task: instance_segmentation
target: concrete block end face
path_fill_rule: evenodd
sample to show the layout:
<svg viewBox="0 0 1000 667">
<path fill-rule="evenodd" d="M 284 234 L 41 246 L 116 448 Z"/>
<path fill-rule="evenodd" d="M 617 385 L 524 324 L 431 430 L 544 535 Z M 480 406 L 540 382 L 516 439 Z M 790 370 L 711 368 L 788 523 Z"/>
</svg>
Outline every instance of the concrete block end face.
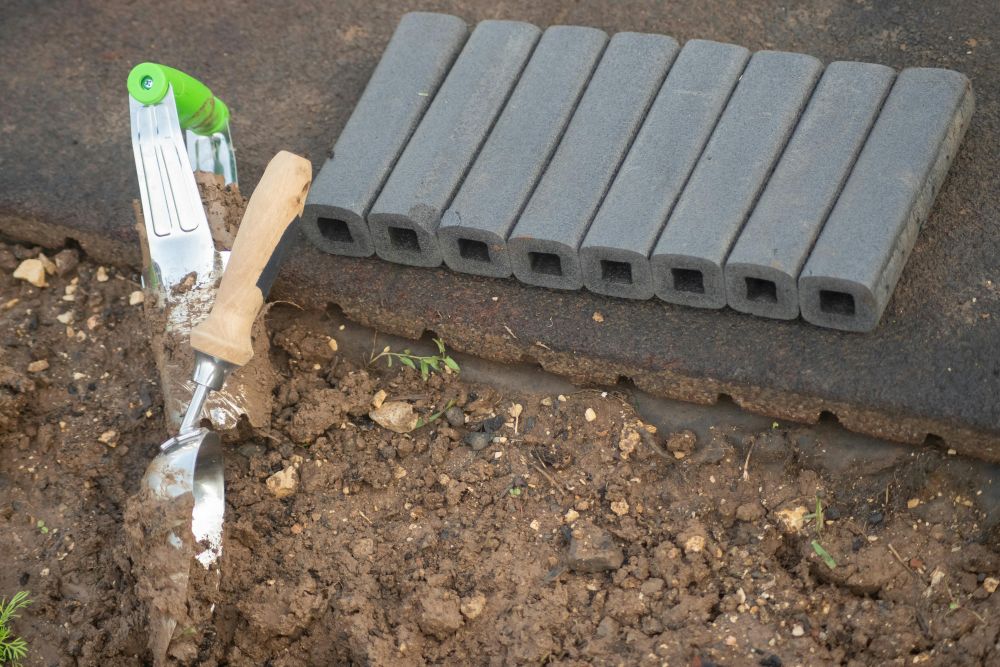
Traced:
<svg viewBox="0 0 1000 667">
<path fill-rule="evenodd" d="M 730 263 L 725 266 L 726 297 L 728 305 L 737 311 L 769 318 L 791 320 L 799 317 L 799 300 L 796 277 L 780 270 L 751 263 Z"/>
<path fill-rule="evenodd" d="M 513 274 L 523 283 L 556 289 L 577 290 L 583 288 L 583 280 L 576 248 L 558 242 L 540 239 L 520 237 L 508 239 L 508 250 Z"/>
<path fill-rule="evenodd" d="M 662 300 L 672 303 L 700 308 L 721 309 L 726 305 L 726 291 L 723 271 L 718 264 L 687 255 L 666 253 L 653 256 L 650 261 L 655 295 Z"/>
<path fill-rule="evenodd" d="M 442 259 L 436 236 L 425 225 L 414 221 L 411 216 L 389 213 L 374 213 L 369 215 L 368 220 L 375 252 L 380 258 L 396 263 L 420 267 L 437 267 L 441 265 Z"/>
<path fill-rule="evenodd" d="M 458 222 L 449 220 L 454 214 L 446 213 L 437 234 L 438 245 L 444 262 L 453 270 L 476 275 L 499 278 L 508 278 L 513 274 L 508 254 L 506 240 L 493 233 L 480 229 L 459 226 Z"/>
<path fill-rule="evenodd" d="M 584 285 L 591 292 L 620 298 L 641 299 L 649 299 L 654 296 L 653 283 L 648 258 L 640 253 L 614 248 L 593 246 L 581 248 L 579 252 L 579 259 Z"/>
<path fill-rule="evenodd" d="M 867 286 L 853 281 L 816 275 L 802 275 L 798 282 L 799 301 L 803 319 L 815 325 L 845 331 L 867 333 L 875 330 L 880 320 L 887 302 L 880 304 Z"/>
<path fill-rule="evenodd" d="M 368 225 L 363 218 L 352 211 L 341 207 L 307 203 L 303 212 L 300 226 L 304 235 L 314 246 L 327 253 L 355 257 L 367 257 L 372 255 L 374 250 Z"/>
</svg>

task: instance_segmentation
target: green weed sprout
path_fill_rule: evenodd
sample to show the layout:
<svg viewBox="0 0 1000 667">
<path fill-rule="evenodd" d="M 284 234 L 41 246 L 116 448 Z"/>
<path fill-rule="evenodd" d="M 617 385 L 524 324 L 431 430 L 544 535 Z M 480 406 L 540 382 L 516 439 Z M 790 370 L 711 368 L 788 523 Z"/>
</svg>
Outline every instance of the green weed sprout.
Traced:
<svg viewBox="0 0 1000 667">
<path fill-rule="evenodd" d="M 460 372 L 460 366 L 447 353 L 443 340 L 435 338 L 434 341 L 438 349 L 438 355 L 421 356 L 412 354 L 410 349 L 404 349 L 401 353 L 392 352 L 390 347 L 386 346 L 381 352 L 370 359 L 369 364 L 373 364 L 380 359 L 385 358 L 387 363 L 387 367 L 391 367 L 394 359 L 403 365 L 420 372 L 422 379 L 427 380 L 431 370 L 442 372 L 442 366 L 456 373 Z"/>
<path fill-rule="evenodd" d="M 19 616 L 18 612 L 22 610 L 31 603 L 28 591 L 19 591 L 8 602 L 6 599 L 0 600 L 0 665 L 10 665 L 14 667 L 18 667 L 26 656 L 28 651 L 28 644 L 23 638 L 13 635 L 10 626 L 11 621 Z"/>
</svg>

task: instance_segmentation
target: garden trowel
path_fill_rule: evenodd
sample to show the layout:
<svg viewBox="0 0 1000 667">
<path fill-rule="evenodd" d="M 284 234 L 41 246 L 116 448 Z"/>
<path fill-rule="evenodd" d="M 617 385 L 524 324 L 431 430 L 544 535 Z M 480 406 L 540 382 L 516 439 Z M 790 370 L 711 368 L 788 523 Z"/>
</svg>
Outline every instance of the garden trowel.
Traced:
<svg viewBox="0 0 1000 667">
<path fill-rule="evenodd" d="M 222 455 L 219 435 L 200 425 L 206 400 L 210 392 L 221 389 L 230 371 L 247 363 L 253 355 L 251 329 L 277 273 L 283 248 L 291 237 L 291 224 L 301 214 L 311 179 L 311 163 L 303 158 L 284 151 L 277 154 L 268 165 L 248 204 L 210 314 L 191 331 L 190 342 L 196 354 L 194 381 L 196 388 L 177 435 L 161 445 L 161 453 L 151 464 L 144 479 L 145 485 L 159 500 L 193 499 L 191 534 L 197 547 L 195 557 L 207 568 L 221 555 L 224 504 Z M 179 548 L 184 545 L 186 535 L 172 534 L 169 539 Z"/>
</svg>

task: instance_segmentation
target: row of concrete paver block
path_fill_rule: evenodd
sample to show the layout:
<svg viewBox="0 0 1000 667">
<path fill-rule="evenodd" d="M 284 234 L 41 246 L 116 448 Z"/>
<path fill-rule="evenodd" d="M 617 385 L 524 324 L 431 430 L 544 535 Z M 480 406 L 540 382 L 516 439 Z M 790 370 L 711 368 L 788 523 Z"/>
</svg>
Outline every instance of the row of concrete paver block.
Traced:
<svg viewBox="0 0 1000 667">
<path fill-rule="evenodd" d="M 464 21 L 445 14 L 405 14 L 355 110 L 311 189 L 303 217 L 305 235 L 326 252 L 432 267 L 445 263 L 454 270 L 560 289 L 586 289 L 606 295 L 736 310 L 781 319 L 803 318 L 821 326 L 854 331 L 871 331 L 878 323 L 971 117 L 974 102 L 968 79 L 954 71 L 920 68 L 895 71 L 875 63 L 835 62 L 825 67 L 814 57 L 693 39 L 682 47 L 667 36 L 624 32 L 611 36 L 590 27 L 555 26 L 542 31 L 530 23 L 484 20 L 470 33 Z"/>
</svg>

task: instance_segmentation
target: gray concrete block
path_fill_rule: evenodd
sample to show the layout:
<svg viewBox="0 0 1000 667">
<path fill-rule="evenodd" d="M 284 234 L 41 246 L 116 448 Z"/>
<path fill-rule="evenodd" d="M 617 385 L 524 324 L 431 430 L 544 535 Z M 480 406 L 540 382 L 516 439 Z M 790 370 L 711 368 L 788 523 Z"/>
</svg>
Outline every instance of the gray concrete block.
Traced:
<svg viewBox="0 0 1000 667">
<path fill-rule="evenodd" d="M 508 98 L 541 33 L 537 27 L 526 23 L 507 21 L 482 21 L 474 30 L 393 170 L 367 218 L 377 254 L 386 260 L 417 266 L 439 266 L 443 260 L 435 237 L 439 222 Z"/>
<path fill-rule="evenodd" d="M 794 128 L 822 70 L 821 62 L 811 56 L 783 52 L 761 51 L 753 55 L 670 217 L 650 257 L 656 295 L 669 302 L 709 308 L 722 308 L 726 303 L 723 268 L 726 257 Z"/>
<path fill-rule="evenodd" d="M 800 271 L 856 161 L 895 77 L 893 69 L 881 65 L 853 62 L 834 62 L 827 67 L 759 200 L 730 253 L 725 266 L 727 300 L 730 307 L 743 312 L 780 319 L 796 319 L 799 313 L 797 282 Z"/>
<path fill-rule="evenodd" d="M 914 67 L 900 72 L 893 87 L 848 180 L 801 273 L 798 284 L 801 314 L 807 321 L 822 326 L 851 331 L 869 331 L 876 329 L 907 259 L 965 133 L 974 108 L 974 98 L 968 78 L 955 71 Z"/>
<path fill-rule="evenodd" d="M 678 50 L 677 43 L 669 37 L 634 33 L 617 33 L 611 40 L 550 163 L 508 239 L 508 249 L 514 275 L 523 282 L 552 288 L 578 289 L 584 285 L 577 252 L 590 224 Z"/>
<path fill-rule="evenodd" d="M 509 277 L 512 272 L 506 246 L 507 238 L 557 146 L 603 51 L 608 40 L 604 32 L 591 28 L 554 25 L 544 32 L 509 100 L 438 228 L 438 241 L 445 263 L 454 270 L 495 277 Z"/>
<path fill-rule="evenodd" d="M 642 299 L 652 298 L 654 292 L 649 256 L 672 209 L 714 128 L 749 58 L 749 51 L 743 47 L 702 40 L 691 40 L 686 43 L 671 68 L 581 245 L 579 254 L 585 287 L 591 291 L 612 296 Z"/>
<path fill-rule="evenodd" d="M 302 228 L 306 237 L 320 249 L 330 253 L 353 256 L 370 256 L 374 251 L 366 219 L 370 208 L 468 36 L 468 27 L 460 18 L 444 14 L 414 12 L 403 16 L 355 109 L 336 142 L 332 156 L 319 171 L 311 186 L 302 217 Z"/>
</svg>

